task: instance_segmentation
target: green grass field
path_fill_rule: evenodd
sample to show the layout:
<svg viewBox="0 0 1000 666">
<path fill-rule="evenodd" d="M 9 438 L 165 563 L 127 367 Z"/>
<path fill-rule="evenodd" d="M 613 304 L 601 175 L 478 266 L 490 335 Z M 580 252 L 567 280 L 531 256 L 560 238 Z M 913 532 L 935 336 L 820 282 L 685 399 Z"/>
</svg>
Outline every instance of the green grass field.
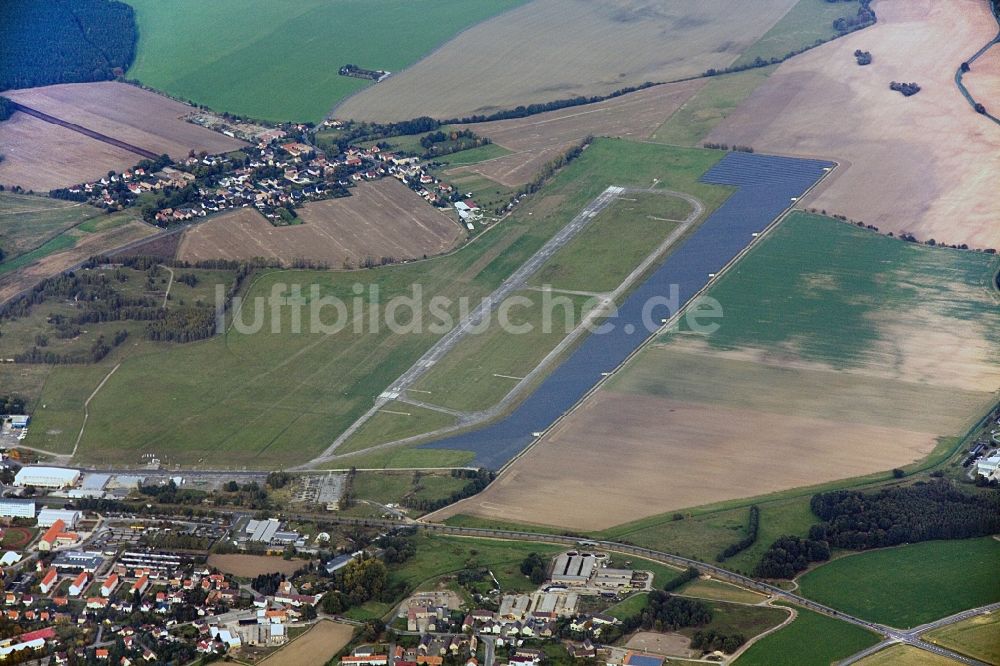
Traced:
<svg viewBox="0 0 1000 666">
<path fill-rule="evenodd" d="M 485 332 L 466 337 L 415 385 L 414 396 L 425 402 L 465 411 L 475 411 L 485 409 L 497 403 L 571 331 L 596 304 L 595 299 L 583 295 L 561 294 L 523 290 L 511 297 L 528 299 L 523 307 L 519 304 L 503 311 L 503 323 L 498 310 Z M 520 333 L 522 327 L 531 331 Z"/>
<path fill-rule="evenodd" d="M 1000 617 L 995 613 L 979 616 L 948 626 L 935 630 L 924 635 L 924 639 L 986 663 L 995 664 L 1000 664 Z"/>
<path fill-rule="evenodd" d="M 741 72 L 713 77 L 691 98 L 686 102 L 657 129 L 650 139 L 663 143 L 687 146 L 697 145 L 708 135 L 710 131 L 734 110 L 776 69 L 777 65 L 747 70 Z M 802 2 L 811 2 L 820 0 L 802 0 Z"/>
<path fill-rule="evenodd" d="M 907 314 L 915 309 L 931 310 L 964 326 L 966 322 L 986 324 L 981 327 L 995 341 L 1000 341 L 1000 311 L 996 291 L 989 286 L 1000 265 L 998 257 L 980 253 L 945 250 L 902 242 L 820 216 L 795 212 L 712 287 L 710 294 L 722 304 L 725 314 L 723 325 L 707 339 L 716 349 L 731 349 L 747 345 L 795 352 L 805 359 L 843 368 L 894 363 L 877 347 L 888 335 L 880 324 L 887 313 Z"/>
<path fill-rule="evenodd" d="M 401 402 L 393 401 L 388 404 L 360 428 L 338 448 L 338 452 L 345 453 L 364 450 L 374 445 L 398 440 L 443 428 L 455 424 L 455 418 L 448 414 Z"/>
<path fill-rule="evenodd" d="M 842 2 L 829 2 L 825 0 L 801 0 L 733 64 L 737 66 L 754 62 L 759 57 L 767 61 L 774 57 L 782 57 L 790 52 L 814 45 L 817 40 L 828 40 L 838 35 L 831 25 L 838 18 L 856 16 L 859 5 L 856 1 Z"/>
<path fill-rule="evenodd" d="M 788 617 L 788 613 L 782 609 L 762 606 L 753 606 L 715 601 L 708 602 L 712 612 L 712 621 L 704 627 L 696 628 L 691 627 L 682 629 L 677 632 L 687 636 L 693 636 L 696 631 L 700 630 L 704 631 L 713 630 L 721 634 L 732 634 L 739 633 L 749 639 L 777 626 Z"/>
<path fill-rule="evenodd" d="M 789 625 L 763 638 L 748 649 L 735 663 L 739 666 L 827 666 L 879 642 L 879 637 L 858 627 L 802 609 L 798 609 L 798 616 Z"/>
<path fill-rule="evenodd" d="M 469 165 L 504 156 L 512 152 L 496 144 L 489 144 L 465 150 L 434 158 L 434 162 L 438 163 L 445 167 L 452 167 Z"/>
<path fill-rule="evenodd" d="M 357 500 L 370 500 L 381 504 L 400 503 L 405 496 L 417 499 L 437 499 L 447 497 L 467 484 L 468 479 L 454 478 L 448 473 L 384 472 L 362 472 L 356 472 L 353 482 L 353 494 Z"/>
<path fill-rule="evenodd" d="M 627 540 L 638 545 L 711 562 L 727 546 L 744 537 L 748 516 L 748 506 L 740 506 L 735 508 L 726 508 L 687 515 L 682 520 L 673 520 L 671 516 L 658 517 L 608 530 L 600 535 L 606 538 Z M 751 547 L 726 561 L 724 567 L 749 574 L 762 554 L 777 537 L 788 534 L 806 534 L 810 526 L 818 521 L 809 508 L 809 494 L 798 497 L 757 503 L 761 511 L 758 539 Z"/>
<path fill-rule="evenodd" d="M 411 295 L 414 282 L 422 285 L 425 307 L 433 294 L 450 298 L 452 316 L 458 315 L 458 298 L 463 295 L 473 301 L 485 296 L 610 183 L 639 185 L 658 178 L 663 187 L 690 192 L 712 207 L 728 196 L 728 189 L 699 183 L 697 178 L 721 157 L 720 152 L 600 139 L 544 189 L 504 222 L 454 254 L 429 261 L 352 272 L 276 271 L 259 276 L 247 292 L 250 299 L 240 319 L 247 325 L 254 323 L 259 295 L 261 331 L 247 335 L 232 327 L 225 336 L 127 358 L 90 404 L 90 418 L 80 448 L 80 458 L 92 462 L 133 461 L 142 452 L 156 452 L 166 463 L 205 464 L 207 450 L 212 452 L 214 465 L 270 467 L 291 465 L 317 455 L 441 334 L 427 329 L 432 321 L 428 310 L 422 333 L 398 334 L 383 324 L 374 333 L 367 324 L 357 333 L 353 322 L 333 335 L 311 326 L 308 305 L 314 284 L 320 296 L 338 296 L 364 319 L 377 305 L 369 288 L 378 287 L 380 304 L 396 296 Z M 49 401 L 47 385 L 40 400 L 49 404 L 26 444 L 53 451 L 70 451 L 83 418 L 80 402 Z M 345 464 L 359 466 L 459 464 L 470 457 L 466 452 L 419 452 L 412 450 L 378 451 Z M 76 386 L 87 396 L 106 372 L 84 368 L 54 367 L 50 381 L 53 386 Z M 272 318 L 271 295 L 285 296 L 304 306 L 301 333 L 294 332 L 292 306 L 278 306 L 277 318 Z M 354 287 L 357 282 L 366 286 L 356 309 Z M 332 324 L 334 314 L 330 308 L 322 313 L 323 323 Z M 300 298 L 291 294 L 292 284 L 303 285 Z M 343 467 L 345 462 L 334 461 L 330 467 Z M 50 429 L 45 421 L 61 424 Z"/>
<path fill-rule="evenodd" d="M 536 286 L 550 286 L 554 289 L 583 290 L 594 292 L 609 292 L 617 288 L 630 273 L 672 233 L 691 212 L 691 204 L 677 197 L 660 194 L 630 193 L 623 196 L 605 209 L 574 240 L 551 257 L 529 281 Z"/>
<path fill-rule="evenodd" d="M 699 578 L 686 584 L 677 590 L 677 593 L 701 598 L 740 603 L 755 604 L 765 600 L 764 596 L 755 592 L 716 580 Z"/>
<path fill-rule="evenodd" d="M 995 575 L 996 564 L 1000 559 L 1000 542 L 990 537 L 976 539 L 926 542 L 852 555 L 834 560 L 802 576 L 799 581 L 802 594 L 850 614 L 899 628 L 908 628 L 944 617 L 966 609 L 1000 601 L 1000 584 Z"/>
<path fill-rule="evenodd" d="M 647 603 L 647 593 L 639 593 L 631 596 L 605 610 L 604 613 L 621 620 L 635 616 L 640 615 L 645 608 Z"/>
<path fill-rule="evenodd" d="M 339 100 L 372 84 L 368 80 L 339 76 L 339 67 L 351 63 L 363 68 L 398 72 L 465 28 L 521 4 L 522 0 L 383 0 L 375 4 L 361 0 L 297 0 L 278 4 L 264 0 L 223 0 L 207 3 L 196 0 L 133 0 L 140 35 L 135 62 L 126 74 L 170 95 L 245 116 L 274 121 L 320 121 Z"/>
<path fill-rule="evenodd" d="M 0 265 L 0 270 L 6 269 L 7 263 L 25 253 L 40 247 L 63 232 L 82 223 L 95 224 L 107 217 L 98 209 L 88 205 L 31 195 L 0 192 L 0 246 L 6 255 L 6 262 Z"/>
<path fill-rule="evenodd" d="M 957 662 L 949 658 L 934 654 L 922 649 L 908 645 L 893 645 L 863 659 L 856 663 L 862 666 L 954 666 Z"/>
</svg>

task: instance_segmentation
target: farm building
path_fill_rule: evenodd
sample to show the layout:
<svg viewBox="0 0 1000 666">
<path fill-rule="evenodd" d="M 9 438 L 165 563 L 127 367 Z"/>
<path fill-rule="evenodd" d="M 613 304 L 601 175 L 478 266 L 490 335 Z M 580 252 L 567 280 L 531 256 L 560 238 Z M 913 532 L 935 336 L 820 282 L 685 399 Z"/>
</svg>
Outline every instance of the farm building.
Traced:
<svg viewBox="0 0 1000 666">
<path fill-rule="evenodd" d="M 552 582 L 556 584 L 577 585 L 585 585 L 590 578 L 596 565 L 596 557 L 592 554 L 581 554 L 573 552 L 559 555 L 556 559 L 551 578 Z"/>
<path fill-rule="evenodd" d="M 995 478 L 1000 468 L 1000 450 L 989 457 L 981 459 L 977 462 L 977 474 L 986 478 L 989 479 Z"/>
<path fill-rule="evenodd" d="M 81 472 L 73 469 L 41 466 L 21 467 L 14 479 L 14 486 L 31 486 L 57 488 L 61 488 L 75 485 L 79 480 Z"/>
<path fill-rule="evenodd" d="M 27 415 L 10 415 L 11 424 L 12 428 L 17 429 L 22 429 L 27 428 L 31 418 Z"/>
<path fill-rule="evenodd" d="M 604 588 L 617 589 L 625 588 L 631 586 L 634 570 L 626 569 L 600 568 L 593 577 L 593 585 Z"/>
<path fill-rule="evenodd" d="M 25 500 L 4 498 L 0 498 L 0 516 L 5 517 L 15 517 L 34 518 L 36 514 L 36 509 L 34 501 L 30 500 Z"/>
<path fill-rule="evenodd" d="M 38 514 L 38 518 L 37 523 L 39 527 L 50 527 L 60 520 L 70 529 L 75 528 L 82 515 L 81 511 L 43 508 Z"/>
</svg>

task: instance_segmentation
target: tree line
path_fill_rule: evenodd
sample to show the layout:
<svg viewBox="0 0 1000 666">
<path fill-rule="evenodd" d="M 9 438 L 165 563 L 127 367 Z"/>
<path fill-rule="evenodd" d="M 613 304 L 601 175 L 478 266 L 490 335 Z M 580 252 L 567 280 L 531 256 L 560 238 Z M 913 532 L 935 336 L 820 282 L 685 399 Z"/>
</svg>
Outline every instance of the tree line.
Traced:
<svg viewBox="0 0 1000 666">
<path fill-rule="evenodd" d="M 721 563 L 752 546 L 756 541 L 758 537 L 760 517 L 760 511 L 758 505 L 752 505 L 749 510 L 748 525 L 745 537 L 739 541 L 729 545 L 716 556 L 716 560 Z"/>
<path fill-rule="evenodd" d="M 452 478 L 465 478 L 470 480 L 462 488 L 453 492 L 449 496 L 442 498 L 417 498 L 410 496 L 405 497 L 400 501 L 406 507 L 422 511 L 429 512 L 442 508 L 465 498 L 478 494 L 488 486 L 495 478 L 495 472 L 483 469 L 477 470 L 452 470 Z"/>
<path fill-rule="evenodd" d="M 53 84 L 110 80 L 122 75 L 133 61 L 138 34 L 132 6 L 112 0 L 6 0 L 0 4 L 0 90 L 41 86 Z"/>
</svg>

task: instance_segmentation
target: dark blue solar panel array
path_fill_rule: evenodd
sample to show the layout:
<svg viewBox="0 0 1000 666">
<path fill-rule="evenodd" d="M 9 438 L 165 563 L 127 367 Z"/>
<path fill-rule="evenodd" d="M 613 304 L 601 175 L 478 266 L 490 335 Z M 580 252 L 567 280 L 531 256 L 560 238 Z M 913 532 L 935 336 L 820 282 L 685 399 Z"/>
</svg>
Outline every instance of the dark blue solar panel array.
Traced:
<svg viewBox="0 0 1000 666">
<path fill-rule="evenodd" d="M 499 468 L 533 441 L 532 433 L 544 430 L 583 397 L 602 378 L 602 373 L 613 370 L 649 336 L 671 312 L 662 306 L 643 311 L 655 299 L 669 299 L 672 284 L 677 286 L 681 306 L 706 285 L 710 273 L 716 273 L 750 243 L 753 233 L 763 231 L 797 197 L 814 184 L 833 163 L 744 153 L 729 153 L 702 177 L 703 182 L 739 187 L 737 191 L 702 224 L 620 307 L 611 332 L 591 334 L 519 407 L 503 420 L 477 430 L 424 445 L 428 448 L 470 450 L 476 453 L 474 464 L 493 469 Z"/>
</svg>

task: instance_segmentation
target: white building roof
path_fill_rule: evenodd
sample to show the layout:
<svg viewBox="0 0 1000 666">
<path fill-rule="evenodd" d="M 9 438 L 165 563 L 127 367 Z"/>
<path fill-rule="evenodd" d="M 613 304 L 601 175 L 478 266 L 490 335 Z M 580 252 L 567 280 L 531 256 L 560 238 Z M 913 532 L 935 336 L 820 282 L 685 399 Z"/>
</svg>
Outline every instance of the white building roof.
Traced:
<svg viewBox="0 0 1000 666">
<path fill-rule="evenodd" d="M 39 466 L 28 466 L 20 469 L 15 477 L 15 485 L 70 485 L 76 482 L 80 474 L 78 470 L 66 468 Z"/>
</svg>

